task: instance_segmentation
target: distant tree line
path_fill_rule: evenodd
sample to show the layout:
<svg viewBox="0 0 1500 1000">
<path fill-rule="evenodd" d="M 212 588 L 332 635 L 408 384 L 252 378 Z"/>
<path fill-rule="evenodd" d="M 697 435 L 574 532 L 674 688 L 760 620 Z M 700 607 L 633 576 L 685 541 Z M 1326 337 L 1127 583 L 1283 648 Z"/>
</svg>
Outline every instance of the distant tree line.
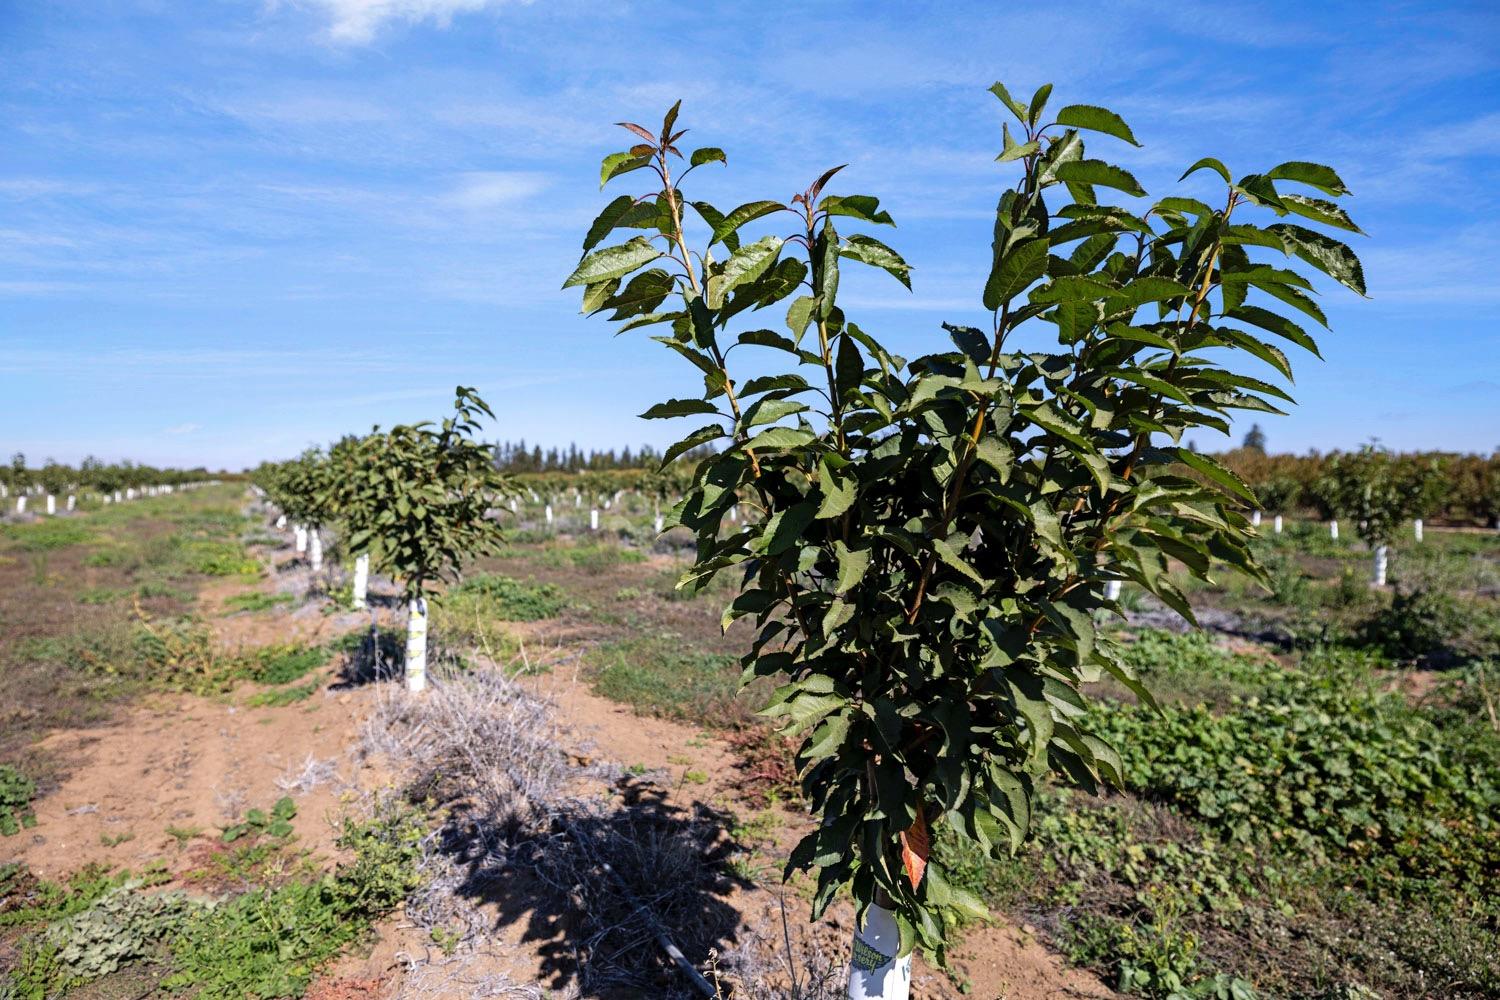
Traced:
<svg viewBox="0 0 1500 1000">
<path fill-rule="evenodd" d="M 582 451 L 574 442 L 565 449 L 554 447 L 544 450 L 540 444 L 529 444 L 523 439 L 516 442 L 499 442 L 492 446 L 497 469 L 513 473 L 535 473 L 632 470 L 657 467 L 661 464 L 662 453 L 648 444 L 634 450 L 628 445 L 618 452 L 614 449 Z M 713 452 L 706 446 L 684 456 L 687 460 L 697 460 Z"/>
<path fill-rule="evenodd" d="M 1267 453 L 1264 436 L 1258 427 L 1253 427 L 1241 446 L 1215 456 L 1219 462 L 1245 480 L 1261 501 L 1262 508 L 1272 513 L 1311 512 L 1324 519 L 1335 516 L 1337 508 L 1335 467 L 1372 451 L 1387 468 L 1387 475 L 1403 483 L 1403 491 L 1417 494 L 1413 501 L 1414 515 L 1459 524 L 1496 525 L 1500 515 L 1500 450 L 1488 456 L 1440 451 L 1394 453 L 1373 445 L 1356 452 L 1312 452 L 1302 455 Z"/>
<path fill-rule="evenodd" d="M 130 462 L 107 463 L 92 456 L 86 457 L 75 467 L 47 458 L 38 466 L 29 465 L 25 453 L 15 452 L 6 466 L 0 467 L 0 479 L 10 492 L 17 493 L 36 487 L 55 495 L 74 490 L 90 490 L 106 493 L 133 488 L 198 482 L 211 478 L 226 478 L 223 473 L 211 473 L 201 466 L 190 469 L 163 468 Z"/>
</svg>

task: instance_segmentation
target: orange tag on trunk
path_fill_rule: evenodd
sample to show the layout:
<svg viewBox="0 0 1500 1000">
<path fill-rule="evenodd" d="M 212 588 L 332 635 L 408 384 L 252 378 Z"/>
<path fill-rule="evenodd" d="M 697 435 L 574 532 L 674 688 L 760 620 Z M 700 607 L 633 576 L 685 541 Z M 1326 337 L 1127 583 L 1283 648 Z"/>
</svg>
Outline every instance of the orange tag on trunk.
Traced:
<svg viewBox="0 0 1500 1000">
<path fill-rule="evenodd" d="M 925 872 L 930 846 L 929 833 L 924 816 L 924 811 L 919 809 L 915 821 L 909 829 L 901 834 L 902 860 L 914 892 L 918 888 Z"/>
</svg>

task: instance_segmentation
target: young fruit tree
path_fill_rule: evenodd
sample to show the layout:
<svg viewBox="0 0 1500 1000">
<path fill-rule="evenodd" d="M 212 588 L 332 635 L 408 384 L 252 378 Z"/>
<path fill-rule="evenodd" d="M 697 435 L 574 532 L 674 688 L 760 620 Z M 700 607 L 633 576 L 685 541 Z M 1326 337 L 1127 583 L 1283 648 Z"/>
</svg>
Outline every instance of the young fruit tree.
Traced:
<svg viewBox="0 0 1500 1000">
<path fill-rule="evenodd" d="M 1094 621 L 1110 580 L 1129 580 L 1191 619 L 1193 612 L 1167 571 L 1177 565 L 1204 579 L 1219 565 L 1263 578 L 1249 547 L 1250 488 L 1212 459 L 1181 446 L 1185 432 L 1227 429 L 1231 410 L 1277 412 L 1278 385 L 1230 367 L 1235 358 L 1258 361 L 1288 380 L 1293 369 L 1278 340 L 1316 352 L 1312 337 L 1276 304 L 1324 322 L 1298 261 L 1363 294 L 1362 268 L 1347 245 L 1306 224 L 1358 231 L 1334 199 L 1348 192 L 1331 168 L 1293 161 L 1235 179 L 1218 159 L 1201 159 L 1182 176 L 1220 178 L 1215 205 L 1177 195 L 1140 208 L 1106 199 L 1145 196 L 1132 174 L 1085 151 L 1085 132 L 1137 145 L 1126 122 L 1103 108 L 1075 104 L 1048 113 L 1049 86 L 1022 104 L 997 83 L 992 91 L 1012 117 L 999 158 L 1013 173 L 997 204 L 989 276 L 976 297 L 979 325 L 945 324 L 946 340 L 914 360 L 897 356 L 840 304 L 841 275 L 852 267 L 873 267 L 910 286 L 908 263 L 869 231 L 893 222 L 873 196 L 833 193 L 834 167 L 786 202 L 755 198 L 724 212 L 681 188 L 695 170 L 728 163 L 721 148 L 682 149 L 675 105 L 657 130 L 622 122 L 636 144 L 603 160 L 601 180 L 647 178 L 606 205 L 583 241 L 583 258 L 563 287 L 582 287 L 585 313 L 605 312 L 626 330 L 656 327 L 656 341 L 691 366 L 704 391 L 650 407 L 645 418 L 699 417 L 704 423 L 666 451 L 664 461 L 713 443 L 667 522 L 696 532 L 697 560 L 678 585 L 692 589 L 731 572 L 740 586 L 722 621 L 753 620 L 744 674 L 785 679 L 763 712 L 798 737 L 801 783 L 821 822 L 793 851 L 787 871 L 817 869 L 816 915 L 846 888 L 858 911 L 850 997 L 907 997 L 913 947 L 941 955 L 955 914 L 983 915 L 983 903 L 951 883 L 945 858 L 930 851 L 935 826 L 996 857 L 1027 837 L 1033 791 L 1049 772 L 1087 787 L 1120 780 L 1120 756 L 1088 728 L 1079 686 L 1107 672 L 1149 699 Z M 1020 331 L 1056 337 L 1053 351 L 1018 350 Z M 726 524 L 740 499 L 757 516 Z"/>
<path fill-rule="evenodd" d="M 1389 548 L 1402 524 L 1419 514 L 1429 494 L 1428 482 L 1432 474 L 1430 467 L 1418 463 L 1402 462 L 1385 449 L 1367 444 L 1356 452 L 1332 455 L 1328 461 L 1319 489 L 1335 512 L 1354 525 L 1356 532 L 1372 551 L 1372 585 L 1380 587 L 1386 586 Z"/>
<path fill-rule="evenodd" d="M 329 486 L 332 469 L 327 458 L 320 449 L 308 449 L 299 458 L 282 464 L 276 477 L 276 502 L 303 534 L 310 567 L 316 573 L 322 569 L 322 528 L 334 522 L 339 513 Z"/>
<path fill-rule="evenodd" d="M 474 389 L 460 386 L 455 391 L 454 414 L 435 427 L 431 422 L 397 426 L 382 434 L 377 427 L 363 441 L 358 469 L 347 491 L 345 516 L 351 551 L 368 553 L 374 568 L 400 582 L 409 609 L 405 667 L 408 689 L 421 692 L 426 686 L 427 622 L 426 595 L 435 584 L 457 577 L 466 561 L 497 550 L 502 540 L 501 525 L 490 513 L 512 494 L 511 479 L 494 467 L 491 450 L 476 440 L 480 416 L 494 415 Z"/>
<path fill-rule="evenodd" d="M 1259 505 L 1257 513 L 1261 510 L 1270 511 L 1274 517 L 1275 533 L 1280 534 L 1282 525 L 1282 517 L 1297 501 L 1301 494 L 1301 484 L 1296 480 L 1288 476 L 1274 476 L 1252 487 Z M 1258 525 L 1259 520 L 1258 515 L 1252 522 Z"/>
</svg>

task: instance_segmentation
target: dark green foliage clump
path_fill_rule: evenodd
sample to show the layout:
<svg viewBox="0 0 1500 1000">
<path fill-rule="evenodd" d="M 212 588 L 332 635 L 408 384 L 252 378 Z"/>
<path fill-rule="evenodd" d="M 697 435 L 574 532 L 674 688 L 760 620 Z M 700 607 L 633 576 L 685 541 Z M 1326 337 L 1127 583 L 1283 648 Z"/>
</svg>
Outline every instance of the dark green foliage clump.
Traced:
<svg viewBox="0 0 1500 1000">
<path fill-rule="evenodd" d="M 34 780 L 10 765 L 0 765 L 0 835 L 9 836 L 17 834 L 21 829 L 35 827 L 36 817 L 30 806 L 37 792 Z"/>
</svg>

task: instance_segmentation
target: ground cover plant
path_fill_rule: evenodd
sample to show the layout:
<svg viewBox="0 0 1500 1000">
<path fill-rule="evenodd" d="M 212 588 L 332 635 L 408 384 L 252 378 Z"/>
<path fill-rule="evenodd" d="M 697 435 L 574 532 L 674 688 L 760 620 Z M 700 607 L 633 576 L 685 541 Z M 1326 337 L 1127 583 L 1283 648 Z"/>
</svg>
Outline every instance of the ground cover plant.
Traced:
<svg viewBox="0 0 1500 1000">
<path fill-rule="evenodd" d="M 759 633 L 745 661 L 746 674 L 790 676 L 766 710 L 799 736 L 805 791 L 825 823 L 795 850 L 788 869 L 818 869 L 818 910 L 847 888 L 860 910 L 872 989 L 919 943 L 941 954 L 953 913 L 982 914 L 984 906 L 945 875 L 944 857 L 928 857 L 929 828 L 937 825 L 987 853 L 1004 856 L 1025 840 L 1037 777 L 1054 769 L 1083 784 L 1122 780 L 1119 756 L 1097 734 L 1077 689 L 1104 671 L 1146 695 L 1093 624 L 1107 582 L 1126 578 L 1190 618 L 1189 603 L 1167 574 L 1170 561 L 1203 578 L 1215 563 L 1256 573 L 1241 505 L 1255 501 L 1247 486 L 1212 460 L 1176 445 L 1188 431 L 1219 426 L 1232 409 L 1274 410 L 1279 387 L 1228 368 L 1210 348 L 1243 352 L 1289 377 L 1289 360 L 1262 335 L 1316 350 L 1311 337 L 1293 320 L 1248 298 L 1264 296 L 1322 322 L 1307 279 L 1286 264 L 1299 260 L 1362 294 L 1363 274 L 1348 246 L 1299 222 L 1356 230 L 1343 208 L 1295 189 L 1339 197 L 1347 191 L 1332 169 L 1294 161 L 1237 180 L 1211 157 L 1192 165 L 1224 179 L 1223 208 L 1173 196 L 1141 216 L 1098 200 L 1100 190 L 1144 194 L 1128 172 L 1084 153 L 1084 131 L 1135 143 L 1129 127 L 1109 111 L 1075 104 L 1046 115 L 1050 86 L 1023 105 L 997 84 L 993 91 L 1020 131 L 1000 153 L 1021 175 L 997 209 L 992 271 L 981 296 L 988 329 L 948 325 L 953 348 L 910 361 L 891 354 L 838 305 L 839 269 L 851 263 L 881 268 L 908 285 L 910 269 L 892 248 L 859 230 L 892 222 L 873 197 L 828 194 L 832 169 L 786 204 L 761 199 L 724 212 L 680 191 L 682 177 L 727 159 L 717 147 L 682 153 L 675 105 L 657 131 L 626 123 L 638 144 L 604 159 L 601 181 L 645 171 L 653 185 L 610 202 L 585 238 L 583 259 L 564 285 L 583 288 L 585 312 L 607 311 L 628 330 L 664 323 L 659 342 L 698 369 L 704 393 L 654 406 L 645 417 L 711 417 L 664 457 L 712 442 L 723 450 L 699 463 L 692 486 L 668 519 L 697 533 L 697 562 L 685 586 L 734 572 L 743 588 L 724 618 L 754 617 Z M 1025 323 L 1055 326 L 1060 349 L 1051 354 L 1008 354 L 1008 339 Z M 738 381 L 729 354 L 756 347 L 783 364 L 776 374 Z M 786 309 L 785 333 L 748 327 L 745 314 L 774 305 Z M 725 517 L 744 503 L 758 515 L 726 530 Z M 647 233 L 601 247 L 617 228 Z M 772 231 L 753 240 L 741 230 L 758 220 Z"/>
</svg>

